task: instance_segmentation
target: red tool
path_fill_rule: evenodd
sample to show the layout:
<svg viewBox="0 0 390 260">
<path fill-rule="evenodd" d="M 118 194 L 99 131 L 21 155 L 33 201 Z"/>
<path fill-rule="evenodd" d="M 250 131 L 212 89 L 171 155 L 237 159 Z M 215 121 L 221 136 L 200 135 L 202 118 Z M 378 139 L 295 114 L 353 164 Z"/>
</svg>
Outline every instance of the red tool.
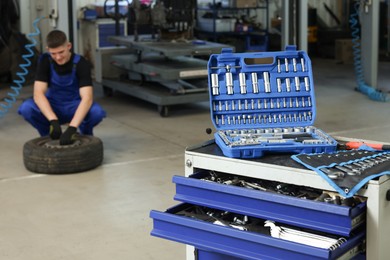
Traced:
<svg viewBox="0 0 390 260">
<path fill-rule="evenodd" d="M 377 150 L 390 150 L 390 145 L 386 145 L 378 143 L 368 143 L 364 142 L 350 141 L 351 142 L 340 143 L 338 144 L 338 148 L 340 149 L 344 149 L 348 150 L 353 149 L 358 149 L 360 146 L 365 145 Z"/>
</svg>

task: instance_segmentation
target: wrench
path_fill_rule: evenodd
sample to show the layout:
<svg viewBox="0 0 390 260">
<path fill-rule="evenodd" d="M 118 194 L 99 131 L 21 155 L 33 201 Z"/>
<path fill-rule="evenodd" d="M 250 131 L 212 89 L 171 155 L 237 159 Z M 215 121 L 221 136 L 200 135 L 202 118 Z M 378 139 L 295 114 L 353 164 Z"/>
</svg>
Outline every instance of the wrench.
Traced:
<svg viewBox="0 0 390 260">
<path fill-rule="evenodd" d="M 267 220 L 264 225 L 265 227 L 269 227 L 271 236 L 274 237 L 286 240 L 293 242 L 299 243 L 321 248 L 333 250 L 346 241 L 346 239 L 342 238 L 336 239 L 307 232 L 280 226 L 276 226 L 273 221 Z"/>
<path fill-rule="evenodd" d="M 345 173 L 344 172 L 329 168 L 321 168 L 320 170 L 326 174 L 327 174 L 328 177 L 332 179 L 339 179 L 344 177 L 345 175 Z"/>
<path fill-rule="evenodd" d="M 342 166 L 336 165 L 335 168 L 344 172 L 349 175 L 356 175 L 356 172 L 353 171 L 347 168 Z"/>
<path fill-rule="evenodd" d="M 361 168 L 357 168 L 357 167 L 351 164 L 347 164 L 343 165 L 343 166 L 349 169 L 353 172 L 355 172 L 356 175 L 361 175 Z"/>
</svg>

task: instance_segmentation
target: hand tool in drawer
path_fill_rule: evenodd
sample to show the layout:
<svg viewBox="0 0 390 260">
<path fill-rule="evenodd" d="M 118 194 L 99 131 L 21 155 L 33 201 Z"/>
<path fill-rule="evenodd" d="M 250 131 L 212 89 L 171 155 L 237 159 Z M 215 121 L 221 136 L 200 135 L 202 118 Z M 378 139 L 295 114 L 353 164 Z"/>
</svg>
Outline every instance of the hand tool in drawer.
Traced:
<svg viewBox="0 0 390 260">
<path fill-rule="evenodd" d="M 333 233 L 319 233 L 310 229 L 298 229 L 312 234 L 312 236 L 321 235 L 329 238 L 340 239 L 340 243 L 330 248 L 325 248 L 310 246 L 303 243 L 287 241 L 279 238 L 275 238 L 270 235 L 269 228 L 263 226 L 267 219 L 247 216 L 223 210 L 183 203 L 168 209 L 164 212 L 152 210 L 150 216 L 153 220 L 153 228 L 151 235 L 182 243 L 219 254 L 217 259 L 298 259 L 302 260 L 321 259 L 355 259 L 354 256 L 365 251 L 365 246 L 364 242 L 365 234 L 364 230 L 360 230 L 346 237 L 332 234 Z M 293 230 L 297 226 L 291 226 Z"/>
<path fill-rule="evenodd" d="M 194 205 L 175 214 L 212 223 L 218 225 L 232 228 L 244 231 L 259 233 L 265 235 L 271 235 L 272 237 L 297 243 L 324 249 L 335 250 L 343 244 L 348 241 L 347 238 L 338 236 L 331 234 L 315 232 L 310 230 L 295 227 L 276 225 L 278 224 L 271 220 L 265 220 L 248 216 L 211 208 Z"/>
<path fill-rule="evenodd" d="M 337 142 L 323 131 L 313 126 L 316 113 L 313 80 L 310 59 L 305 52 L 296 50 L 295 46 L 287 46 L 285 51 L 258 53 L 233 53 L 231 49 L 224 49 L 221 54 L 215 54 L 211 55 L 208 63 L 211 117 L 214 125 L 218 131 L 215 134 L 216 142 L 226 156 L 231 157 L 249 158 L 260 157 L 266 152 L 295 152 L 299 153 L 330 152 L 336 149 Z"/>
<path fill-rule="evenodd" d="M 256 190 L 264 191 L 272 193 L 276 193 L 284 195 L 303 199 L 307 200 L 311 200 L 321 202 L 325 202 L 329 204 L 333 204 L 347 206 L 355 206 L 363 201 L 357 196 L 349 198 L 341 197 L 335 192 L 323 191 L 304 186 L 300 186 L 296 185 L 283 183 L 274 181 L 264 180 L 249 177 L 239 176 L 223 173 L 212 171 L 210 171 L 202 177 L 201 180 L 205 181 L 246 188 Z"/>
<path fill-rule="evenodd" d="M 272 237 L 274 237 L 290 241 L 320 248 L 328 249 L 333 250 L 341 245 L 347 241 L 346 239 L 342 237 L 338 238 L 334 238 L 303 231 L 282 226 L 277 226 L 274 221 L 266 220 L 264 226 L 270 228 L 270 233 Z"/>
</svg>

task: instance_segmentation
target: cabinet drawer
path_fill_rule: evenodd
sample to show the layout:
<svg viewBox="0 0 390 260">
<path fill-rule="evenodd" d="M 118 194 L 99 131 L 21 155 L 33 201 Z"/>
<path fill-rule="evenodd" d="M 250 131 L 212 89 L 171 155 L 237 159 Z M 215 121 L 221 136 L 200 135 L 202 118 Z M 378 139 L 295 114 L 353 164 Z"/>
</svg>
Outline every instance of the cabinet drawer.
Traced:
<svg viewBox="0 0 390 260">
<path fill-rule="evenodd" d="M 201 171 L 188 177 L 174 176 L 173 181 L 176 185 L 176 189 L 175 200 L 233 212 L 255 217 L 264 218 L 301 227 L 345 236 L 349 236 L 350 232 L 365 223 L 366 202 L 361 202 L 353 206 L 338 205 L 280 194 L 275 192 L 263 191 L 203 180 L 210 173 L 207 171 Z M 246 177 L 224 174 L 222 176 L 230 176 L 230 179 Z"/>
<path fill-rule="evenodd" d="M 195 250 L 195 259 L 198 260 L 206 260 L 204 259 L 213 260 L 242 260 L 242 258 L 235 257 L 220 253 L 210 251 L 206 250 L 202 250 L 198 248 L 196 249 Z M 355 260 L 365 260 L 366 258 L 365 253 L 361 253 L 352 258 Z M 355 254 L 352 249 L 350 253 L 354 255 Z M 344 257 L 347 259 L 349 258 Z M 274 259 L 276 258 L 271 258 Z"/>
<path fill-rule="evenodd" d="M 269 235 L 269 229 L 264 226 L 264 219 L 254 218 L 250 217 L 248 221 L 250 224 L 246 230 L 234 228 L 228 225 L 224 226 L 216 223 L 216 219 L 221 223 L 227 223 L 227 219 L 219 219 L 213 216 L 219 215 L 218 210 L 200 206 L 184 203 L 168 209 L 166 212 L 161 212 L 152 210 L 150 216 L 153 220 L 153 228 L 151 235 L 194 246 L 198 249 L 239 258 L 240 259 L 298 259 L 302 260 L 307 259 L 352 259 L 364 249 L 364 241 L 365 235 L 364 231 L 354 233 L 342 243 L 332 249 L 326 249 L 273 237 Z M 230 217 L 227 212 L 222 211 L 226 218 Z M 242 215 L 231 213 L 235 216 L 241 218 Z M 210 214 L 211 211 L 215 213 Z"/>
</svg>

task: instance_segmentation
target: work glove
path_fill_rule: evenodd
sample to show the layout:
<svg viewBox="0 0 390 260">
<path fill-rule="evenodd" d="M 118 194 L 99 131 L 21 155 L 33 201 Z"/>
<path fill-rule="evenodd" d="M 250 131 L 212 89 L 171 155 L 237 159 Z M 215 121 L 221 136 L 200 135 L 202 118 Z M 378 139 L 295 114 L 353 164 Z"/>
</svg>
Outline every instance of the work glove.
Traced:
<svg viewBox="0 0 390 260">
<path fill-rule="evenodd" d="M 69 126 L 61 136 L 60 139 L 60 145 L 69 145 L 73 143 L 75 141 L 76 137 L 77 128 L 75 127 Z"/>
<path fill-rule="evenodd" d="M 59 139 L 62 134 L 62 130 L 60 124 L 58 120 L 51 120 L 50 123 L 49 135 L 51 139 L 55 140 Z"/>
</svg>

